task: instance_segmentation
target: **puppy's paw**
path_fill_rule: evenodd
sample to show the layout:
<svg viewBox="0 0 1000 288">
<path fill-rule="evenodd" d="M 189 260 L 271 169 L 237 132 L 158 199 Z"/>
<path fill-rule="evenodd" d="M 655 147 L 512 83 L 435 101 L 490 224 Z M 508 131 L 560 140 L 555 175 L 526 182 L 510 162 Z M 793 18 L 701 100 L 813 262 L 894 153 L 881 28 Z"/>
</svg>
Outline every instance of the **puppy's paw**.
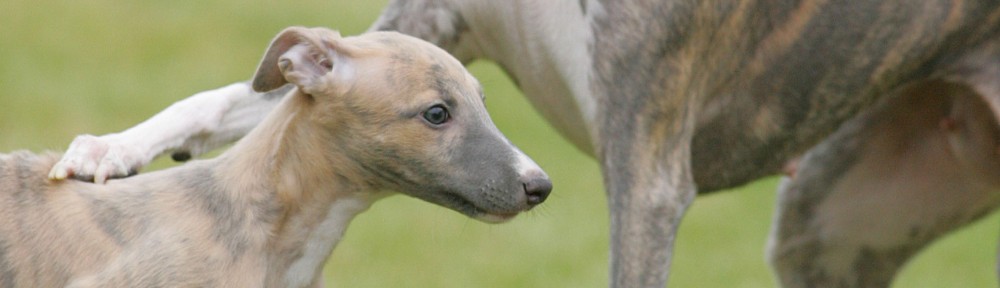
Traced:
<svg viewBox="0 0 1000 288">
<path fill-rule="evenodd" d="M 50 171 L 49 178 L 55 180 L 62 180 L 71 177 L 82 180 L 103 184 L 109 179 L 127 177 L 135 174 L 138 169 L 146 163 L 143 154 L 130 145 L 123 144 L 112 136 L 108 135 L 99 137 L 88 135 L 81 135 L 76 137 L 61 159 Z"/>
</svg>

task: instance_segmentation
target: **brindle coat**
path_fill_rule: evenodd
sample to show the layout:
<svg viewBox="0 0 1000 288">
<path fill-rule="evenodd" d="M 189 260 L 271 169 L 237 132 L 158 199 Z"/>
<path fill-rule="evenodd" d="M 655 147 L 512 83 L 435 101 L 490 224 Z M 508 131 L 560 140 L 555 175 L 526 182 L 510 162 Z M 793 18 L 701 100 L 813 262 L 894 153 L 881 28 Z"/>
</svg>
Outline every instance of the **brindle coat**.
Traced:
<svg viewBox="0 0 1000 288">
<path fill-rule="evenodd" d="M 518 1 L 511 3 L 432 1 L 393 1 L 372 29 L 399 31 L 433 41 L 465 60 L 484 58 L 494 60 L 512 76 L 532 102 L 563 134 L 596 157 L 603 167 L 611 211 L 612 287 L 662 287 L 666 281 L 674 235 L 683 213 L 696 194 L 733 187 L 779 172 L 786 163 L 828 138 L 800 163 L 800 175 L 784 184 L 772 245 L 772 260 L 784 285 L 799 287 L 826 286 L 885 286 L 902 263 L 927 242 L 978 217 L 1000 204 L 1000 181 L 982 175 L 1000 175 L 995 111 L 1000 107 L 998 84 L 1000 9 L 997 1 L 663 1 L 641 0 L 609 1 Z M 877 205 L 838 212 L 865 214 L 867 221 L 848 221 L 858 216 L 833 213 L 823 214 L 847 226 L 835 226 L 809 212 L 818 206 L 853 207 L 868 199 L 847 196 L 823 203 L 825 194 L 842 194 L 841 182 L 876 182 L 883 180 L 901 187 L 865 186 L 859 194 L 906 190 L 892 195 L 922 199 L 962 198 L 936 208 L 939 201 L 894 201 L 884 196 Z M 880 155 L 865 139 L 886 130 L 911 131 L 919 136 L 884 139 L 898 145 Z M 912 164 L 922 158 L 927 164 L 895 175 L 860 166 L 864 163 L 879 162 L 885 169 Z M 939 144 L 930 150 L 893 157 L 883 156 L 909 145 L 928 145 Z M 565 60 L 556 55 L 575 45 L 587 48 L 584 56 Z M 532 71 L 555 71 L 561 81 L 536 81 Z M 882 215 L 880 211 L 922 211 L 920 215 Z M 919 184 L 965 182 L 961 184 L 919 189 Z M 564 70 L 579 67 L 584 62 L 582 78 Z M 419 21 L 421 16 L 440 15 L 435 21 Z M 870 115 L 850 122 L 861 110 Z M 882 231 L 869 227 L 909 227 Z M 937 101 L 905 100 L 933 96 Z M 826 138 L 840 128 L 839 136 Z M 836 241 L 822 235 L 839 235 Z M 865 176 L 844 177 L 851 172 Z"/>
<path fill-rule="evenodd" d="M 493 60 L 510 75 L 539 112 L 568 140 L 600 161 L 606 183 L 611 217 L 611 287 L 663 287 L 667 279 L 676 228 L 695 195 L 741 185 L 787 168 L 791 176 L 783 183 L 771 243 L 771 260 L 782 282 L 788 286 L 885 286 L 897 267 L 926 243 L 981 216 L 999 205 L 996 194 L 997 150 L 996 113 L 1000 104 L 999 78 L 1000 2 L 988 0 L 805 0 L 745 1 L 695 0 L 530 0 L 510 1 L 392 0 L 371 30 L 396 30 L 437 44 L 465 62 L 480 58 Z M 169 146 L 184 151 L 194 146 Z"/>
<path fill-rule="evenodd" d="M 259 91 L 271 91 L 289 82 L 295 86 L 265 120 L 226 153 L 216 158 L 102 184 L 51 180 L 44 175 L 57 161 L 57 155 L 39 156 L 24 152 L 0 156 L 0 287 L 321 287 L 321 269 L 352 218 L 392 190 L 432 202 L 484 221 L 502 222 L 542 202 L 552 186 L 543 172 L 498 131 L 486 113 L 478 83 L 453 57 L 431 44 L 392 31 L 344 38 L 328 29 L 292 27 L 279 34 L 264 57 L 252 84 Z M 432 121 L 423 115 L 441 108 L 446 110 L 442 121 Z"/>
</svg>

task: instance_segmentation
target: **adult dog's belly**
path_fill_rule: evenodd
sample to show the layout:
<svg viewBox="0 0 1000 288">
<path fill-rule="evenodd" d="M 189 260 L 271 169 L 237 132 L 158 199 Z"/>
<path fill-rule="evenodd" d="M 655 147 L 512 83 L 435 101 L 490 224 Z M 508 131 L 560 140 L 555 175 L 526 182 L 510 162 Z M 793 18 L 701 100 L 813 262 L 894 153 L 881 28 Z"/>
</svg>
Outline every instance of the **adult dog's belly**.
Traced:
<svg viewBox="0 0 1000 288">
<path fill-rule="evenodd" d="M 838 129 L 840 125 L 871 106 L 887 92 L 878 92 L 881 85 L 897 86 L 909 81 L 926 77 L 924 73 L 916 72 L 900 78 L 909 80 L 890 83 L 873 84 L 868 77 L 859 77 L 838 79 L 839 87 L 833 88 L 821 77 L 816 77 L 814 83 L 798 86 L 809 88 L 798 90 L 775 90 L 763 89 L 763 83 L 755 83 L 731 91 L 741 91 L 710 98 L 699 112 L 700 116 L 692 144 L 692 162 L 693 176 L 701 193 L 710 192 L 739 186 L 760 178 L 777 174 L 788 161 L 794 159 Z"/>
</svg>

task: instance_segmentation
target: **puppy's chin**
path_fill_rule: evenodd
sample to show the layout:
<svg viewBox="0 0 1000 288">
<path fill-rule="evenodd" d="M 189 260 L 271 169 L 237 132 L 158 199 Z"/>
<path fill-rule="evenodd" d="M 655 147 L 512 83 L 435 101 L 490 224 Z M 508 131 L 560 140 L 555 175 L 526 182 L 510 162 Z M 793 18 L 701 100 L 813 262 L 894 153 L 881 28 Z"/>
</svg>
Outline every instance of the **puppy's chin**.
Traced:
<svg viewBox="0 0 1000 288">
<path fill-rule="evenodd" d="M 509 221 L 516 217 L 519 213 L 495 214 L 491 214 L 483 213 L 472 218 L 480 221 L 488 223 L 495 224 L 504 223 Z"/>
</svg>

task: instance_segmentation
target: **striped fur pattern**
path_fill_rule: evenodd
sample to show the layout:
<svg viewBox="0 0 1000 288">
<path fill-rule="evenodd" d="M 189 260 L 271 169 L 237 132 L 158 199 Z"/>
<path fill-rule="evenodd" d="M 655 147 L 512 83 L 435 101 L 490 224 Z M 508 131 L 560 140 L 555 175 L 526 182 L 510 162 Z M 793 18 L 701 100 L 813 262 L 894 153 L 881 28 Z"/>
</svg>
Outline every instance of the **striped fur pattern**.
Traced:
<svg viewBox="0 0 1000 288">
<path fill-rule="evenodd" d="M 785 171 L 789 176 L 781 188 L 769 258 L 783 284 L 790 287 L 885 287 L 901 264 L 924 245 L 996 208 L 996 183 L 986 177 L 997 171 L 996 111 L 1000 111 L 999 64 L 1000 2 L 987 0 L 777 0 L 773 1 L 673 0 L 525 0 L 512 1 L 392 0 L 370 30 L 392 30 L 422 38 L 442 47 L 464 62 L 485 58 L 496 62 L 511 76 L 535 108 L 577 148 L 595 157 L 603 168 L 611 220 L 611 287 L 663 287 L 667 282 L 674 236 L 685 211 L 697 194 L 722 190 Z M 100 137 L 112 144 L 143 138 L 144 128 L 121 137 Z M 157 137 L 155 143 L 175 143 L 179 138 Z M 888 217 L 883 211 L 918 211 Z M 163 119 L 184 119 L 166 110 Z M 869 201 L 882 206 L 858 206 Z M 151 156 L 163 150 L 150 149 Z"/>
<path fill-rule="evenodd" d="M 1000 107 L 1000 90 L 996 90 L 1000 11 L 997 1 L 862 1 L 834 0 L 728 1 L 660 0 L 590 1 L 516 1 L 512 4 L 483 1 L 393 1 L 372 29 L 399 31 L 425 39 L 438 40 L 460 59 L 486 58 L 496 61 L 512 76 L 538 110 L 565 136 L 598 159 L 603 168 L 611 213 L 611 287 L 663 287 L 667 279 L 674 233 L 694 195 L 733 187 L 774 174 L 811 147 L 818 147 L 797 166 L 803 177 L 790 178 L 783 188 L 772 244 L 772 262 L 786 287 L 885 287 L 898 266 L 927 242 L 984 214 L 997 206 L 995 181 L 968 175 L 990 175 L 999 171 L 995 113 Z M 842 196 L 845 186 L 893 179 L 895 183 L 966 182 L 959 186 L 939 185 L 937 189 L 910 189 L 911 194 L 888 193 L 918 186 L 869 185 L 860 191 L 888 195 L 878 198 L 883 207 L 927 213 L 907 214 L 886 222 L 911 227 L 905 232 L 875 231 L 886 223 L 852 222 L 848 211 L 803 214 L 799 211 L 822 207 L 848 207 L 865 198 Z M 842 147 L 868 138 L 854 132 L 839 132 L 848 136 L 827 138 L 840 129 L 864 130 L 864 136 L 888 129 L 911 131 L 919 136 L 881 140 L 904 146 L 935 142 L 934 153 L 884 158 L 873 152 L 902 153 L 902 149 L 883 151 L 867 145 Z M 904 167 L 920 159 L 935 164 L 890 176 L 860 164 L 883 161 Z M 914 199 L 947 199 L 957 189 L 969 198 L 935 210 L 924 206 L 942 202 L 892 201 L 890 195 Z M 863 111 L 895 120 L 892 125 L 876 125 L 866 120 L 853 120 Z M 890 100 L 928 96 L 906 87 L 926 87 L 938 101 Z M 916 117 L 903 117 L 897 110 L 925 113 L 930 122 L 915 123 Z M 915 235 L 874 240 L 867 234 Z M 799 201 L 788 200 L 801 193 L 818 196 Z M 432 26 L 417 20 L 440 14 Z M 878 220 L 878 208 L 861 213 Z M 843 241 L 824 242 L 831 233 Z M 845 177 L 854 170 L 866 177 Z M 831 218 L 845 226 L 827 226 Z M 933 105 L 957 108 L 936 111 Z M 822 255 L 845 255 L 835 260 Z M 969 106 L 990 107 L 986 109 L 964 109 Z"/>
<path fill-rule="evenodd" d="M 498 132 L 486 113 L 478 83 L 454 58 L 431 44 L 392 31 L 342 38 L 337 32 L 321 28 L 292 27 L 277 35 L 264 57 L 252 84 L 260 92 L 293 86 L 260 124 L 226 153 L 214 159 L 193 161 L 187 165 L 100 184 L 45 177 L 60 155 L 35 155 L 23 151 L 0 156 L 0 287 L 316 287 L 321 285 L 320 270 L 353 217 L 393 191 L 420 198 L 487 222 L 504 222 L 544 201 L 552 186 L 542 170 Z M 433 122 L 425 116 L 434 106 L 449 113 Z"/>
</svg>

